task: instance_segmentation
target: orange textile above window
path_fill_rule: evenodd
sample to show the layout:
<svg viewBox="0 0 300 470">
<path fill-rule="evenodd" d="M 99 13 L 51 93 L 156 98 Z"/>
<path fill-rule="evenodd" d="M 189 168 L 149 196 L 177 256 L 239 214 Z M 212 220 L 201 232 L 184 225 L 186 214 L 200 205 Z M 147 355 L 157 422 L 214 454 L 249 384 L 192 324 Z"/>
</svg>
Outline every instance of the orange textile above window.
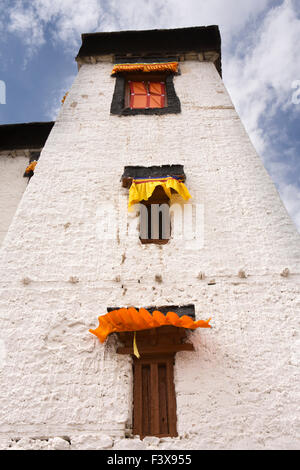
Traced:
<svg viewBox="0 0 300 470">
<path fill-rule="evenodd" d="M 135 331 L 156 328 L 162 326 L 169 325 L 177 327 L 190 329 L 203 328 L 211 328 L 209 323 L 210 319 L 194 321 L 187 314 L 180 317 L 174 312 L 170 311 L 165 315 L 156 309 L 152 314 L 144 308 L 140 308 L 138 312 L 133 306 L 129 308 L 121 308 L 110 312 L 105 315 L 98 317 L 99 325 L 96 329 L 89 329 L 90 332 L 99 338 L 100 342 L 104 343 L 109 334 L 116 332 Z"/>
<path fill-rule="evenodd" d="M 119 72 L 157 72 L 155 71 L 164 72 L 171 72 L 176 73 L 178 70 L 178 62 L 166 62 L 162 63 L 127 63 L 117 64 L 113 66 L 112 75 L 113 75 Z"/>
</svg>

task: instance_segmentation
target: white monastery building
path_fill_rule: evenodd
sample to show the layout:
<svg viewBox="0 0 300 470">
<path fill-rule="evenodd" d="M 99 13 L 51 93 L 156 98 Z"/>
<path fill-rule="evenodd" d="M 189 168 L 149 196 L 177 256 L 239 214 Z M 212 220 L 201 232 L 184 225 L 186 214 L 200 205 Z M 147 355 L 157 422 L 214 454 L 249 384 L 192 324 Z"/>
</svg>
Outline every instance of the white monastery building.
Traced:
<svg viewBox="0 0 300 470">
<path fill-rule="evenodd" d="M 0 125 L 0 245 L 0 415 L 0 446 L 6 449 L 299 449 L 299 404 L 297 400 L 299 369 L 300 237 L 243 126 L 222 81 L 220 33 L 217 26 L 178 29 L 82 34 L 82 45 L 77 56 L 78 75 L 64 100 L 56 122 Z"/>
</svg>

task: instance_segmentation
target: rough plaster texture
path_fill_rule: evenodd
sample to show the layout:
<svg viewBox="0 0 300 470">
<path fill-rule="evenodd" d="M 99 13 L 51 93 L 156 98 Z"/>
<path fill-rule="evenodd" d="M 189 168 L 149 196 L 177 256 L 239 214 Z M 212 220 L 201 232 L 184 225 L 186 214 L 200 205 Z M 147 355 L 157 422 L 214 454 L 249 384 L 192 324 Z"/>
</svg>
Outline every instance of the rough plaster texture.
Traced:
<svg viewBox="0 0 300 470">
<path fill-rule="evenodd" d="M 29 184 L 2 247 L 0 262 L 1 296 L 1 387 L 0 428 L 2 447 L 7 448 L 220 449 L 245 448 L 268 449 L 298 448 L 297 428 L 299 413 L 297 406 L 299 347 L 298 315 L 299 311 L 300 249 L 299 236 L 250 141 L 216 70 L 212 63 L 188 61 L 181 64 L 182 74 L 174 79 L 177 94 L 181 101 L 182 113 L 178 115 L 112 117 L 109 112 L 114 86 L 110 63 L 83 64 L 43 150 L 35 174 Z M 212 317 L 213 330 L 196 330 L 189 335 L 196 352 L 177 352 L 175 369 L 179 438 L 147 438 L 143 441 L 131 436 L 132 392 L 132 366 L 130 357 L 116 355 L 117 339 L 113 334 L 103 346 L 87 330 L 98 325 L 97 316 L 105 313 L 108 306 L 142 306 L 195 303 L 197 319 Z M 125 165 L 157 165 L 184 164 L 188 187 L 193 198 L 188 204 L 202 204 L 204 209 L 204 241 L 171 240 L 167 245 L 140 245 L 135 214 L 127 215 L 128 190 L 121 187 L 120 179 Z M 103 240 L 103 205 L 111 203 L 120 220 L 115 240 Z M 155 282 L 156 273 L 162 275 L 162 283 Z"/>
<path fill-rule="evenodd" d="M 28 179 L 23 177 L 24 172 L 29 160 L 27 155 L 23 151 L 13 152 L 4 152 L 0 152 L 0 172 L 1 176 L 0 191 L 0 246 L 4 239 L 16 210 L 27 185 Z"/>
</svg>

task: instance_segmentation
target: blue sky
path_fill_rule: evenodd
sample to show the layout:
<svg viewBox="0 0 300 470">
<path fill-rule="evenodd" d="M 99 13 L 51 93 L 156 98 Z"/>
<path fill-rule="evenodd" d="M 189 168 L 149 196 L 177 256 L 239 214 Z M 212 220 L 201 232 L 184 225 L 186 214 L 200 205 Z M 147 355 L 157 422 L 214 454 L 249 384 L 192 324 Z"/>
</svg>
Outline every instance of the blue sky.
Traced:
<svg viewBox="0 0 300 470">
<path fill-rule="evenodd" d="M 77 72 L 75 57 L 80 46 L 82 32 L 135 29 L 170 28 L 219 24 L 222 38 L 223 79 L 251 139 L 273 180 L 289 213 L 300 232 L 300 135 L 299 131 L 300 109 L 300 60 L 299 55 L 300 33 L 300 0 L 163 0 L 80 0 L 0 0 L 0 80 L 6 83 L 6 104 L 0 104 L 0 124 L 23 122 L 55 120 L 62 96 L 70 87 Z"/>
</svg>

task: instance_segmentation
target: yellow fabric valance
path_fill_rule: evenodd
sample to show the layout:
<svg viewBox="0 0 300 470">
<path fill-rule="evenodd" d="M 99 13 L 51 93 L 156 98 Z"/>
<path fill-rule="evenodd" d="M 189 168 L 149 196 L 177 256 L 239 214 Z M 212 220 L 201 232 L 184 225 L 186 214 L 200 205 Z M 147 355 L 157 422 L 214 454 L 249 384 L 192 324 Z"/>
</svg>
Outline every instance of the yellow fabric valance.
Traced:
<svg viewBox="0 0 300 470">
<path fill-rule="evenodd" d="M 184 183 L 177 179 L 173 177 L 167 177 L 165 178 L 139 179 L 133 179 L 132 183 L 129 190 L 129 201 L 128 205 L 129 209 L 135 204 L 143 200 L 148 200 L 151 196 L 157 186 L 162 186 L 167 196 L 171 199 L 171 189 L 174 189 L 184 200 L 188 200 L 191 196 L 187 188 Z"/>
<path fill-rule="evenodd" d="M 163 63 L 127 63 L 117 64 L 113 67 L 112 74 L 113 75 L 119 72 L 167 72 L 167 71 L 175 73 L 178 71 L 178 62 L 167 62 Z"/>
<path fill-rule="evenodd" d="M 147 310 L 141 307 L 138 312 L 135 308 L 132 307 L 128 308 L 121 308 L 110 312 L 105 315 L 98 317 L 99 325 L 96 329 L 90 329 L 89 331 L 96 336 L 97 336 L 101 343 L 105 342 L 109 334 L 116 332 L 122 332 L 143 330 L 155 328 L 162 326 L 169 325 L 177 327 L 190 329 L 203 328 L 212 328 L 209 323 L 210 319 L 206 320 L 201 320 L 195 321 L 187 315 L 180 317 L 174 312 L 170 311 L 165 315 L 156 309 L 152 314 Z"/>
</svg>

